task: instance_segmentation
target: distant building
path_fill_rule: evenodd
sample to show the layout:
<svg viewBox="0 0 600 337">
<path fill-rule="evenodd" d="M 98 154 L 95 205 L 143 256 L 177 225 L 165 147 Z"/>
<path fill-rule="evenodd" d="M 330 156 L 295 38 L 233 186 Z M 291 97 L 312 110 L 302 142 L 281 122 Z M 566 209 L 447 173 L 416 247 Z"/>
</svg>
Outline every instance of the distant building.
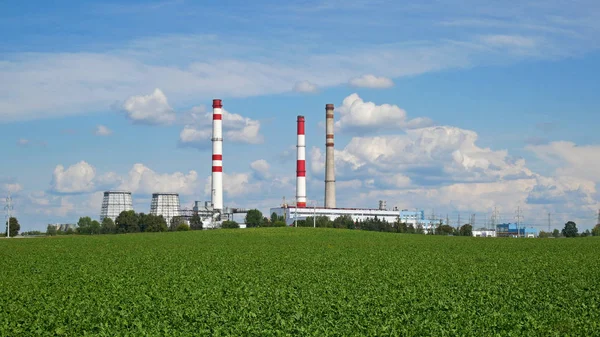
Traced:
<svg viewBox="0 0 600 337">
<path fill-rule="evenodd" d="M 423 210 L 410 211 L 404 208 L 400 213 L 400 222 L 411 224 L 416 228 L 419 226 L 421 226 L 426 234 L 431 231 L 434 230 L 435 226 L 439 225 L 439 221 L 434 221 L 425 218 L 425 214 Z"/>
<path fill-rule="evenodd" d="M 166 222 L 169 227 L 173 218 L 180 216 L 180 204 L 179 195 L 176 193 L 154 193 L 152 196 L 150 211 L 150 214 L 158 216 L 162 215 Z"/>
<path fill-rule="evenodd" d="M 535 228 L 522 225 L 518 225 L 514 223 L 505 223 L 496 225 L 496 232 L 498 237 L 537 237 L 539 232 Z"/>
<path fill-rule="evenodd" d="M 100 215 L 100 219 L 101 223 L 105 218 L 111 218 L 114 222 L 117 217 L 121 212 L 126 211 L 133 210 L 131 192 L 121 191 L 105 191 Z"/>
<path fill-rule="evenodd" d="M 394 210 L 376 209 L 340 208 L 329 208 L 315 207 L 297 208 L 292 205 L 284 205 L 281 207 L 270 209 L 270 214 L 274 213 L 279 216 L 283 216 L 287 225 L 292 225 L 295 220 L 304 220 L 308 217 L 319 216 L 327 216 L 332 221 L 341 216 L 347 215 L 351 217 L 355 222 L 359 221 L 363 221 L 369 218 L 372 219 L 376 218 L 392 223 L 399 219 L 400 213 L 396 207 Z"/>
<path fill-rule="evenodd" d="M 493 230 L 482 228 L 475 230 L 472 231 L 472 236 L 477 237 L 496 237 L 496 230 Z"/>
</svg>

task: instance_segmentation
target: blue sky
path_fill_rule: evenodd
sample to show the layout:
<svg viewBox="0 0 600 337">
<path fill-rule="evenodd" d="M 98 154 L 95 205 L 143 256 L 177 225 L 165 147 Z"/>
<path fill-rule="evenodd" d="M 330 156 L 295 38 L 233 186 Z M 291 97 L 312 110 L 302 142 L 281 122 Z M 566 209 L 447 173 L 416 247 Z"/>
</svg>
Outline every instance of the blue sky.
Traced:
<svg viewBox="0 0 600 337">
<path fill-rule="evenodd" d="M 221 98 L 229 117 L 224 120 L 225 205 L 259 208 L 264 211 L 295 195 L 295 116 L 307 116 L 308 199 L 323 203 L 324 104 L 336 104 L 336 151 L 337 205 L 344 207 L 377 207 L 377 200 L 386 199 L 389 207 L 418 208 L 450 220 L 476 213 L 481 226 L 496 206 L 503 221 L 513 220 L 517 206 L 523 210 L 526 223 L 545 226 L 550 212 L 555 227 L 572 218 L 584 229 L 595 225 L 599 197 L 600 137 L 595 129 L 600 122 L 597 75 L 600 71 L 600 5 L 593 1 L 522 1 L 518 5 L 475 1 L 396 2 L 378 1 L 214 2 L 62 1 L 0 4 L 0 140 L 5 144 L 0 175 L 0 193 L 12 192 L 17 215 L 24 230 L 44 229 L 47 223 L 74 222 L 82 215 L 99 216 L 102 190 L 120 188 L 132 190 L 136 211 L 148 212 L 152 192 L 179 191 L 184 206 L 190 207 L 194 200 L 209 200 L 205 192 L 210 170 L 209 118 L 211 99 Z"/>
</svg>

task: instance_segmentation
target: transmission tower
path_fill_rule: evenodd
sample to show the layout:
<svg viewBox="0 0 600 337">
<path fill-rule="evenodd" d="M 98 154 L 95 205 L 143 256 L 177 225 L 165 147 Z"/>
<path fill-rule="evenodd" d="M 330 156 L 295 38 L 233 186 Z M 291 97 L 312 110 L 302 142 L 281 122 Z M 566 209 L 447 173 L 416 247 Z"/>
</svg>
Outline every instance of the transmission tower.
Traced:
<svg viewBox="0 0 600 337">
<path fill-rule="evenodd" d="M 551 229 L 551 214 L 549 211 L 548 216 L 548 233 L 550 233 Z"/>
<path fill-rule="evenodd" d="M 10 228 L 11 210 L 13 209 L 12 202 L 12 198 L 9 191 L 8 197 L 6 199 L 6 204 L 5 206 L 7 223 L 6 221 L 6 235 L 8 239 L 10 236 Z"/>
<path fill-rule="evenodd" d="M 597 224 L 600 224 L 600 208 L 598 211 L 598 215 Z"/>
<path fill-rule="evenodd" d="M 516 217 L 517 231 L 517 237 L 520 237 L 520 221 L 523 216 L 521 214 L 520 206 L 518 206 L 517 209 L 515 219 Z"/>
</svg>

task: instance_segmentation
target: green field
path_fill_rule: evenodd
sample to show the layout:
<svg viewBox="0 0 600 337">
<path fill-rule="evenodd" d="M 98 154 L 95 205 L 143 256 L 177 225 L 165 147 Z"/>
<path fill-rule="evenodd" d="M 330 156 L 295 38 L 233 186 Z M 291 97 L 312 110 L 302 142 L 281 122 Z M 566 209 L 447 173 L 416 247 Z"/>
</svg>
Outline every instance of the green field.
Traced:
<svg viewBox="0 0 600 337">
<path fill-rule="evenodd" d="M 526 335 L 551 336 L 598 335 L 600 331 L 600 240 L 596 238 L 558 239 L 505 239 L 412 235 L 330 229 L 298 228 L 248 229 L 0 240 L 0 336 L 66 335 L 71 336 L 93 335 L 108 336 L 158 335 L 163 336 L 194 335 L 232 336 L 251 335 L 301 336 L 430 335 Z"/>
</svg>

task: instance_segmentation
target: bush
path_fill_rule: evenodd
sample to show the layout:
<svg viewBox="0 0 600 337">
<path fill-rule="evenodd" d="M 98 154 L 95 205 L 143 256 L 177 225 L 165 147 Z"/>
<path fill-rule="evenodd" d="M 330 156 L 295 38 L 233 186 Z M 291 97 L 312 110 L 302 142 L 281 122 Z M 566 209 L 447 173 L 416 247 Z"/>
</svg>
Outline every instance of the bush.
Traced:
<svg viewBox="0 0 600 337">
<path fill-rule="evenodd" d="M 239 224 L 235 221 L 227 220 L 222 223 L 221 228 L 239 228 Z"/>
<path fill-rule="evenodd" d="M 278 220 L 273 223 L 272 227 L 286 227 L 286 225 L 285 221 Z"/>
<path fill-rule="evenodd" d="M 189 226 L 185 223 L 181 222 L 183 223 L 181 223 L 177 226 L 176 231 L 188 231 L 190 230 L 190 226 Z"/>
</svg>

